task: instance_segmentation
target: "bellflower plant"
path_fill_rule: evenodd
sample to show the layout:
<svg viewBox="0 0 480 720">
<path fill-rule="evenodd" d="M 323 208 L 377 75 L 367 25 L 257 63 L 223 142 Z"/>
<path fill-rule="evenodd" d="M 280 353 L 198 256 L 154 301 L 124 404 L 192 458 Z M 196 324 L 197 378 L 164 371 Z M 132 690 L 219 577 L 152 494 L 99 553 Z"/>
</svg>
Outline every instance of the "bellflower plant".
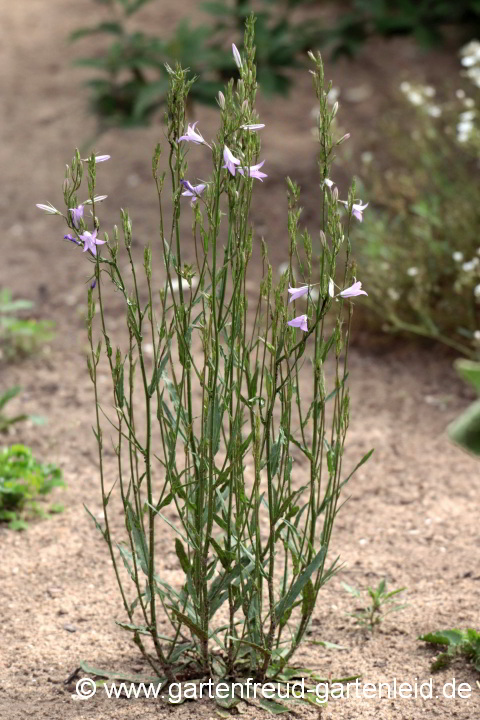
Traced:
<svg viewBox="0 0 480 720">
<path fill-rule="evenodd" d="M 97 167 L 93 154 L 86 167 L 92 225 L 79 234 L 70 211 L 63 216 L 69 228 L 69 239 L 83 246 L 96 286 L 88 291 L 87 329 L 90 348 L 88 368 L 92 382 L 100 483 L 105 518 L 102 526 L 95 522 L 108 548 L 126 617 L 117 623 L 128 632 L 155 674 L 169 682 L 195 677 L 274 679 L 287 684 L 297 672 L 288 667 L 306 632 L 323 586 L 339 571 L 339 560 L 329 552 L 334 523 L 340 508 L 342 488 L 356 470 L 342 458 L 349 423 L 348 344 L 353 307 L 349 298 L 364 292 L 352 279 L 349 232 L 356 189 L 350 191 L 346 215 L 340 212 L 338 194 L 325 184 L 319 189 L 321 241 L 316 247 L 307 231 L 300 232 L 299 187 L 287 178 L 288 213 L 285 246 L 287 269 L 275 285 L 266 245 L 258 240 L 249 219 L 254 180 L 259 174 L 260 134 L 243 130 L 260 126 L 255 109 L 256 79 L 253 17 L 247 21 L 243 56 L 237 62 L 241 77 L 236 84 L 231 80 L 224 91 L 217 137 L 209 143 L 195 141 L 195 126 L 186 126 L 187 95 L 193 82 L 182 68 L 170 69 L 166 135 L 173 208 L 169 224 L 164 210 L 166 174 L 160 170 L 163 148 L 156 147 L 151 168 L 158 195 L 160 240 L 143 249 L 143 279 L 135 255 L 132 220 L 126 210 L 121 213 L 122 243 L 117 226 L 101 240 L 96 201 Z M 329 176 L 335 145 L 321 58 L 311 54 L 315 90 L 319 104 L 319 169 L 322 180 Z M 211 179 L 195 187 L 187 181 L 186 145 L 181 140 L 197 144 L 188 154 L 207 153 L 212 157 Z M 157 552 L 157 537 L 170 532 L 183 577 L 180 583 L 169 582 Z M 78 151 L 67 171 L 63 194 L 67 209 L 76 207 L 85 169 Z M 115 347 L 106 298 L 111 284 L 125 304 L 125 333 Z M 345 290 L 334 300 L 329 293 L 329 278 L 338 277 L 337 258 L 344 245 L 346 262 L 343 272 Z M 105 447 L 104 430 L 114 433 L 116 468 L 113 485 Z M 118 534 L 111 520 L 111 504 L 121 502 L 126 524 Z M 293 262 L 303 254 L 302 287 L 293 287 Z M 191 213 L 192 240 L 182 237 L 180 219 L 183 212 Z M 105 369 L 111 374 L 111 394 L 106 396 L 98 374 Z M 259 285 L 258 299 L 253 301 L 247 280 L 251 276 Z M 154 252 L 163 258 L 163 275 L 155 277 Z M 189 211 L 180 197 L 200 198 Z M 315 302 L 307 291 L 318 284 Z M 306 302 L 302 315 L 296 309 L 297 301 Z"/>
</svg>

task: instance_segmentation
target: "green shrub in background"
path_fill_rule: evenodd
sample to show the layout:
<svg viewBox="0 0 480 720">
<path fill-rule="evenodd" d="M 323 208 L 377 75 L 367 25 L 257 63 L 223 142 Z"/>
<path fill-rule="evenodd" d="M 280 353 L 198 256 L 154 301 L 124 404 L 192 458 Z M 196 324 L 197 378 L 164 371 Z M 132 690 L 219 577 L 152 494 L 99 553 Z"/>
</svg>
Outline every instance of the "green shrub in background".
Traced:
<svg viewBox="0 0 480 720">
<path fill-rule="evenodd" d="M 476 174 L 480 144 L 477 122 L 478 91 L 474 90 L 469 98 L 463 90 L 451 91 L 446 102 L 438 101 L 433 87 L 414 87 L 405 81 L 401 86 L 411 109 L 399 108 L 380 121 L 380 131 L 371 153 L 365 154 L 370 162 L 363 173 L 363 181 L 369 197 L 375 197 L 375 206 L 365 213 L 364 222 L 355 228 L 359 237 L 357 257 L 359 273 L 369 288 L 368 306 L 372 323 L 389 331 L 403 331 L 431 338 L 454 348 L 467 357 L 478 357 L 480 350 L 480 185 L 471 179 Z M 472 44 L 471 53 L 478 53 L 477 44 Z"/>
<path fill-rule="evenodd" d="M 18 396 L 21 391 L 21 387 L 14 386 L 0 393 L 0 432 L 5 433 L 15 424 L 28 419 L 28 415 L 22 413 L 15 416 L 9 416 L 5 414 L 5 407 L 11 400 Z"/>
<path fill-rule="evenodd" d="M 23 318 L 17 315 L 23 311 L 30 310 L 33 306 L 33 302 L 26 300 L 12 300 L 11 292 L 5 288 L 0 291 L 0 357 L 4 357 L 9 360 L 20 354 L 26 354 L 36 351 L 42 344 L 51 340 L 52 336 L 53 323 L 49 321 Z"/>
<path fill-rule="evenodd" d="M 182 67 L 188 67 L 198 78 L 190 93 L 189 102 L 213 104 L 224 83 L 236 70 L 229 49 L 233 39 L 240 48 L 245 20 L 254 9 L 257 14 L 256 36 L 258 45 L 257 76 L 260 88 L 265 93 L 287 93 L 292 80 L 286 71 L 299 65 L 303 54 L 312 47 L 331 46 L 334 58 L 342 54 L 353 56 L 371 36 L 413 35 L 424 47 L 443 41 L 443 25 L 462 25 L 471 35 L 480 29 L 480 4 L 478 0 L 460 0 L 454 3 L 447 0 L 350 0 L 329 27 L 325 26 L 316 11 L 335 4 L 324 0 L 259 0 L 255 4 L 249 0 L 210 0 L 199 4 L 208 18 L 206 24 L 193 26 L 187 16 L 180 21 L 170 36 L 145 33 L 131 27 L 131 18 L 152 0 L 94 0 L 109 9 L 107 19 L 94 26 L 78 28 L 69 36 L 72 41 L 91 35 L 105 35 L 105 46 L 95 55 L 82 58 L 76 63 L 96 69 L 100 75 L 88 82 L 92 93 L 92 107 L 103 123 L 129 126 L 147 123 L 155 111 L 165 103 L 168 86 L 168 71 L 165 65 L 179 62 Z M 299 8 L 310 12 L 296 13 Z"/>
<path fill-rule="evenodd" d="M 4 449 L 0 453 L 0 522 L 8 522 L 11 529 L 21 530 L 27 527 L 26 518 L 32 514 L 45 515 L 45 511 L 38 501 L 40 497 L 48 494 L 56 487 L 63 487 L 62 473 L 59 468 L 51 464 L 42 464 L 35 459 L 30 448 L 18 444 Z M 54 504 L 48 508 L 48 512 L 61 512 L 64 508 L 60 505 Z"/>
<path fill-rule="evenodd" d="M 165 103 L 169 81 L 168 64 L 188 67 L 193 75 L 199 77 L 190 90 L 189 101 L 215 105 L 217 95 L 228 78 L 238 74 L 230 49 L 232 39 L 241 47 L 245 19 L 251 14 L 252 4 L 249 0 L 215 1 L 201 3 L 201 7 L 209 17 L 207 25 L 192 26 L 188 18 L 181 20 L 172 35 L 162 37 L 131 29 L 131 18 L 144 6 L 153 0 L 95 0 L 109 8 L 109 19 L 94 26 L 76 29 L 71 36 L 72 41 L 91 35 L 99 34 L 112 39 L 100 53 L 77 60 L 77 64 L 94 68 L 101 76 L 88 82 L 92 92 L 92 102 L 94 110 L 104 123 L 128 126 L 146 123 L 155 111 Z M 257 15 L 256 32 L 258 47 L 258 64 L 257 79 L 264 93 L 287 93 L 291 80 L 284 71 L 297 65 L 299 54 L 315 45 L 314 38 L 319 29 L 310 22 L 293 20 L 292 12 L 298 5 L 312 5 L 311 0 L 287 0 L 280 4 L 267 0 L 260 0 L 261 10 Z"/>
<path fill-rule="evenodd" d="M 459 25 L 463 32 L 471 37 L 480 32 L 480 2 L 476 0 L 399 0 L 349 0 L 339 17 L 338 22 L 324 32 L 324 40 L 333 46 L 334 57 L 341 55 L 353 56 L 361 49 L 366 41 L 377 35 L 389 38 L 401 35 L 411 35 L 424 47 L 429 48 L 442 42 L 445 36 L 444 31 L 446 26 Z"/>
</svg>

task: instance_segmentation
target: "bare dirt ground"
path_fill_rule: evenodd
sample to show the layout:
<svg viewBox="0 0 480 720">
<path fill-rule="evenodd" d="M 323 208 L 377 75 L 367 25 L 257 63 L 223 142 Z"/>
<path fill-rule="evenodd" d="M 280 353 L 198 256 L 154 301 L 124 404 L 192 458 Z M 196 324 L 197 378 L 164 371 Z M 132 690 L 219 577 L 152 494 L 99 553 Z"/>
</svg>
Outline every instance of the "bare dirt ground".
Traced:
<svg viewBox="0 0 480 720">
<path fill-rule="evenodd" d="M 16 3 L 0 2 L 1 180 L 2 255 L 0 285 L 36 302 L 37 316 L 56 321 L 56 339 L 39 355 L 1 367 L 1 388 L 19 384 L 25 389 L 20 402 L 27 412 L 48 417 L 46 427 L 22 426 L 11 439 L 31 445 L 37 456 L 62 466 L 69 489 L 57 495 L 67 506 L 63 514 L 35 523 L 22 535 L 0 528 L 0 720 L 43 720 L 171 717 L 183 720 L 216 717 L 214 705 L 204 700 L 175 707 L 156 701 L 108 700 L 100 694 L 84 703 L 70 699 L 75 686 L 63 683 L 83 658 L 94 666 L 144 672 L 139 655 L 113 619 L 121 617 L 121 607 L 106 549 L 83 509 L 83 503 L 100 513 L 96 447 L 90 428 L 93 420 L 92 392 L 85 365 L 86 334 L 84 330 L 86 266 L 75 247 L 63 243 L 61 224 L 35 210 L 35 202 L 61 203 L 62 171 L 74 148 L 95 134 L 95 123 L 87 109 L 87 93 L 81 84 L 86 72 L 71 67 L 72 50 L 64 41 L 70 31 L 101 14 L 101 8 L 86 1 L 44 0 Z M 349 490 L 351 496 L 337 523 L 334 544 L 348 565 L 322 592 L 309 639 L 334 641 L 347 649 L 329 651 L 307 642 L 295 660 L 334 677 L 362 673 L 364 683 L 428 681 L 432 654 L 416 640 L 421 633 L 449 627 L 478 627 L 480 593 L 478 463 L 450 444 L 444 428 L 470 400 L 451 369 L 451 358 L 434 348 L 415 350 L 406 344 L 380 350 L 364 342 L 351 350 L 352 408 L 349 457 L 355 458 L 375 446 L 374 458 L 355 476 Z M 312 223 L 316 210 L 315 151 L 310 130 L 313 101 L 308 73 L 299 71 L 290 99 L 259 102 L 260 115 L 267 126 L 262 147 L 269 179 L 258 187 L 253 222 L 269 243 L 274 267 L 283 261 L 286 247 L 284 175 L 292 175 L 304 188 L 305 220 Z M 360 152 L 362 138 L 391 99 L 400 80 L 412 76 L 433 82 L 457 68 L 454 56 L 438 52 L 425 57 L 417 47 L 405 41 L 371 46 L 355 64 L 327 64 L 327 73 L 344 92 L 364 85 L 364 101 L 343 103 L 340 122 L 351 131 L 353 152 Z M 99 191 L 110 196 L 102 217 L 105 229 L 118 219 L 117 208 L 131 207 L 138 247 L 158 236 L 155 198 L 150 179 L 150 155 L 163 130 L 158 126 L 134 131 L 110 130 L 95 149 L 113 158 L 101 167 Z M 447 718 L 470 720 L 480 717 L 480 692 L 475 671 L 460 661 L 434 677 L 434 699 L 333 700 L 321 717 L 341 720 Z M 340 582 L 363 586 L 376 583 L 387 575 L 391 587 L 408 587 L 408 609 L 388 619 L 374 638 L 361 633 L 344 613 L 353 607 Z M 168 30 L 178 17 L 172 5 L 158 2 L 146 10 L 140 21 Z M 444 699 L 441 688 L 454 677 L 474 688 L 470 699 Z M 174 576 L 176 566 L 168 536 L 159 540 L 160 571 Z M 215 133 L 215 111 L 197 108 L 204 136 Z M 209 172 L 200 152 L 190 160 L 200 178 Z M 259 711 L 247 706 L 244 716 L 258 719 Z M 298 717 L 317 717 L 316 710 L 307 708 Z"/>
</svg>

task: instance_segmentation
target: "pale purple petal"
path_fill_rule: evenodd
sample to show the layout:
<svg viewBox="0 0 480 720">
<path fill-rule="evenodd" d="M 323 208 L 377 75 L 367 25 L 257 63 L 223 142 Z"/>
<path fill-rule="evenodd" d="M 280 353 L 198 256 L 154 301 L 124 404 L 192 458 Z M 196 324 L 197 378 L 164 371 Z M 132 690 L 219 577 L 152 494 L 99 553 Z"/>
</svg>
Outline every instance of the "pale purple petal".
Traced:
<svg viewBox="0 0 480 720">
<path fill-rule="evenodd" d="M 84 210 L 84 206 L 82 205 L 77 206 L 79 207 L 74 208 L 70 208 L 69 210 L 72 216 L 72 221 L 75 227 L 78 228 L 80 224 L 80 220 L 83 218 Z"/>
<path fill-rule="evenodd" d="M 225 144 L 223 155 L 225 163 L 226 164 L 222 167 L 227 169 L 234 177 L 236 173 L 236 166 L 241 164 L 240 160 L 234 157 L 234 156 L 228 147 Z"/>
<path fill-rule="evenodd" d="M 352 213 L 361 223 L 363 220 L 363 212 L 368 205 L 368 203 L 367 203 L 363 205 L 360 203 L 358 204 L 353 204 L 352 209 Z"/>
<path fill-rule="evenodd" d="M 186 188 L 186 191 L 181 194 L 183 195 L 191 195 L 195 192 L 194 191 L 193 187 L 189 181 L 183 179 L 179 182 Z"/>
<path fill-rule="evenodd" d="M 192 124 L 194 125 L 188 124 L 187 133 L 179 138 L 178 142 L 184 141 L 188 142 L 192 142 L 196 144 L 207 144 L 204 139 L 202 135 L 198 132 L 196 132 L 195 128 L 198 123 L 198 121 Z"/>
<path fill-rule="evenodd" d="M 329 281 L 328 290 L 329 296 L 333 298 L 335 293 L 335 289 L 334 282 L 332 278 L 330 278 Z"/>
<path fill-rule="evenodd" d="M 202 194 L 205 189 L 207 185 L 206 183 L 202 183 L 195 186 L 192 185 L 189 181 L 182 179 L 181 182 L 186 189 L 182 194 L 182 196 L 193 197 L 192 203 Z"/>
<path fill-rule="evenodd" d="M 308 331 L 307 320 L 308 320 L 307 315 L 303 314 L 303 315 L 298 316 L 287 322 L 288 326 L 299 328 L 303 331 Z"/>
<path fill-rule="evenodd" d="M 289 303 L 299 298 L 308 293 L 309 289 L 308 285 L 298 288 L 294 288 L 290 287 L 288 288 L 288 292 L 291 296 L 289 300 Z"/>
<path fill-rule="evenodd" d="M 349 287 L 345 289 L 339 293 L 339 297 L 340 296 L 344 298 L 348 298 L 357 296 L 362 295 L 369 295 L 365 291 L 360 288 L 362 288 L 362 284 L 359 280 Z"/>
<path fill-rule="evenodd" d="M 256 178 L 263 182 L 262 178 L 268 177 L 267 173 L 260 172 L 260 168 L 265 164 L 265 160 L 260 163 L 256 165 L 247 168 L 247 173 L 249 177 Z M 244 168 L 238 168 L 238 172 L 244 175 Z"/>
<path fill-rule="evenodd" d="M 91 234 L 88 230 L 79 235 L 80 239 L 84 241 L 84 245 L 83 252 L 90 250 L 93 255 L 96 256 L 96 245 L 106 244 L 106 241 L 97 239 L 97 231 L 96 228 Z"/>
<path fill-rule="evenodd" d="M 104 162 L 110 159 L 111 156 L 109 155 L 99 155 L 95 157 L 95 163 L 99 163 Z"/>
</svg>

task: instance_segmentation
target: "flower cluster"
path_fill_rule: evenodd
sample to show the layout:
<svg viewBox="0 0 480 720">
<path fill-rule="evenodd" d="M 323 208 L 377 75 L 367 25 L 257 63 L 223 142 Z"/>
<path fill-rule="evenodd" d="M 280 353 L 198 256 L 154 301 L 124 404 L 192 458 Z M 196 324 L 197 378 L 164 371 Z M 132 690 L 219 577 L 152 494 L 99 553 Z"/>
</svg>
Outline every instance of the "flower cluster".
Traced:
<svg viewBox="0 0 480 720">
<path fill-rule="evenodd" d="M 89 251 L 95 258 L 97 254 L 97 246 L 105 244 L 106 240 L 102 240 L 97 237 L 98 229 L 94 227 L 93 232 L 88 231 L 85 224 L 84 215 L 85 205 L 91 204 L 91 200 L 87 200 L 76 206 L 68 208 L 68 215 L 65 216 L 50 204 L 37 203 L 36 207 L 49 214 L 65 217 L 67 223 L 75 233 L 75 236 L 70 233 L 64 234 L 64 239 L 68 240 L 79 246 L 83 246 L 83 252 Z M 94 155 L 95 164 L 104 162 L 110 159 L 110 155 Z M 107 195 L 102 195 L 93 197 L 93 203 L 99 203 L 106 199 Z M 83 158 L 80 162 L 89 162 L 91 158 Z"/>
<path fill-rule="evenodd" d="M 356 281 L 349 287 L 335 294 L 335 283 L 331 277 L 329 281 L 328 293 L 331 298 L 338 298 L 347 299 L 363 295 L 368 295 L 362 288 L 362 284 L 360 281 Z M 312 287 L 310 284 L 296 288 L 289 287 L 288 292 L 290 295 L 289 303 L 309 293 Z M 306 332 L 308 331 L 308 326 L 307 324 L 308 318 L 306 314 L 302 314 L 287 322 L 288 325 L 292 327 L 296 327 Z"/>
<path fill-rule="evenodd" d="M 480 42 L 477 40 L 472 40 L 460 50 L 462 67 L 466 68 L 463 74 L 466 77 L 478 88 L 480 88 Z"/>
<path fill-rule="evenodd" d="M 430 85 L 425 86 L 421 85 L 414 85 L 407 81 L 403 81 L 400 85 L 400 90 L 411 104 L 418 107 L 422 107 L 427 114 L 436 118 L 442 116 L 442 110 L 441 105 L 433 101 L 436 95 L 436 91 L 434 87 Z"/>
</svg>

